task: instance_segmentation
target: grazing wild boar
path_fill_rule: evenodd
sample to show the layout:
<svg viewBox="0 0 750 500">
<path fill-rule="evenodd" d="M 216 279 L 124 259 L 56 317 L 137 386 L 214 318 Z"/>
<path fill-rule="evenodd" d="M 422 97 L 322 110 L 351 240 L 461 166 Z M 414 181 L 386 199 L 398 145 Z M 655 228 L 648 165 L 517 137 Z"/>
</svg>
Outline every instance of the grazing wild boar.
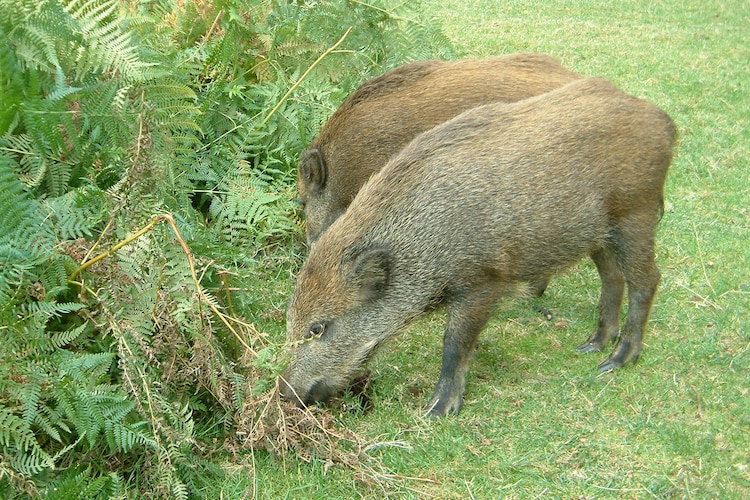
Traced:
<svg viewBox="0 0 750 500">
<path fill-rule="evenodd" d="M 676 133 L 671 117 L 652 104 L 622 92 L 601 78 L 578 80 L 558 90 L 517 103 L 498 103 L 477 107 L 417 137 L 364 186 L 346 212 L 323 233 L 302 268 L 287 311 L 287 331 L 292 360 L 281 381 L 282 395 L 303 404 L 325 400 L 342 389 L 362 368 L 374 349 L 427 309 L 443 304 L 447 312 L 441 373 L 427 410 L 433 417 L 460 411 L 467 370 L 480 331 L 485 326 L 497 299 L 515 283 L 534 280 L 570 266 L 586 255 L 592 257 L 602 281 L 598 327 L 578 349 L 582 352 L 601 351 L 610 340 L 618 340 L 611 355 L 598 368 L 607 372 L 639 358 L 645 327 L 660 276 L 654 260 L 654 233 L 663 208 L 663 189 Z M 619 319 L 625 283 L 628 289 L 628 315 L 620 333 Z"/>
<path fill-rule="evenodd" d="M 363 184 L 416 136 L 471 108 L 494 102 L 514 102 L 550 91 L 582 77 L 560 65 L 557 59 L 544 54 L 523 53 L 484 59 L 472 59 L 449 62 L 434 60 L 410 63 L 367 81 L 346 99 L 330 118 L 308 148 L 302 153 L 298 166 L 298 188 L 306 219 L 306 232 L 308 244 L 314 243 L 320 235 L 349 205 Z"/>
</svg>

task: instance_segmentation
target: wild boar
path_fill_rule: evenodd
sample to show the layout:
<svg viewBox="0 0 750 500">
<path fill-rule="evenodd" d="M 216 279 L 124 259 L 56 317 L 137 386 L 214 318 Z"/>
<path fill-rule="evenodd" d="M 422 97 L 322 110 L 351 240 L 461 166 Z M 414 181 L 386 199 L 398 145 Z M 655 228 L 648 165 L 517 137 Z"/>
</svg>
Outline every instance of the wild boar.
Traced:
<svg viewBox="0 0 750 500">
<path fill-rule="evenodd" d="M 298 187 L 300 200 L 304 206 L 306 232 L 308 244 L 313 244 L 319 236 L 349 205 L 363 184 L 391 158 L 419 134 L 473 107 L 498 101 L 513 102 L 550 91 L 582 77 L 560 65 L 557 59 L 543 54 L 521 53 L 492 58 L 460 60 L 451 62 L 434 60 L 409 63 L 365 82 L 343 102 L 302 155 L 298 164 Z"/>
<path fill-rule="evenodd" d="M 614 350 L 598 369 L 607 372 L 639 359 L 642 337 L 660 276 L 654 257 L 655 230 L 663 209 L 663 190 L 676 135 L 672 119 L 655 105 L 623 93 L 604 79 L 590 78 L 573 82 L 557 90 L 516 103 L 495 103 L 474 108 L 418 136 L 364 186 L 345 213 L 322 234 L 301 270 L 287 310 L 287 333 L 292 360 L 281 381 L 282 395 L 303 404 L 324 400 L 341 390 L 379 346 L 426 310 L 442 304 L 447 314 L 440 376 L 427 409 L 432 417 L 458 412 L 462 404 L 467 371 L 479 333 L 487 322 L 499 297 L 516 283 L 534 280 L 565 269 L 587 255 L 593 259 L 602 282 L 598 327 L 578 349 L 582 352 L 601 351 L 610 340 L 617 340 Z M 626 283 L 628 291 L 628 315 L 620 333 L 619 317 Z"/>
</svg>

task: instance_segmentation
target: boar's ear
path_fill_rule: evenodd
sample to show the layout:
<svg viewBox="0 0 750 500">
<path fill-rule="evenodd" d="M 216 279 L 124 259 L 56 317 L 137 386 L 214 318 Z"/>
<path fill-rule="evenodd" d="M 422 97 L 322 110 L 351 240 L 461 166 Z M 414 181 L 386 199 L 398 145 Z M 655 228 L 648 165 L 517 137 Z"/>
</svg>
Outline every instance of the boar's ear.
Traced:
<svg viewBox="0 0 750 500">
<path fill-rule="evenodd" d="M 327 168 L 321 152 L 315 148 L 311 148 L 302 153 L 298 166 L 298 171 L 299 177 L 304 183 L 307 190 L 312 193 L 316 193 L 323 189 L 325 185 L 327 174 Z"/>
<path fill-rule="evenodd" d="M 359 288 L 359 294 L 361 299 L 365 301 L 371 301 L 380 298 L 385 292 L 389 283 L 391 270 L 391 258 L 390 254 L 386 249 L 380 248 L 368 249 L 360 253 L 355 257 L 350 277 L 352 284 Z"/>
</svg>

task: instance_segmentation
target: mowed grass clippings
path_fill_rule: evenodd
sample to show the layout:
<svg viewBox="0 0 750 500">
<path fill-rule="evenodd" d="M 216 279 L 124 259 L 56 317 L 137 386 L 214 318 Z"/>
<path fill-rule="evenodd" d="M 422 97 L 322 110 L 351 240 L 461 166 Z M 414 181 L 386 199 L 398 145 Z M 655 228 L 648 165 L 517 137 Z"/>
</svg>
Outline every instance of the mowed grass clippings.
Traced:
<svg viewBox="0 0 750 500">
<path fill-rule="evenodd" d="M 750 85 L 747 2 L 655 1 L 651 2 L 422 0 L 468 57 L 525 51 L 547 52 L 560 58 L 565 65 L 582 74 L 602 76 L 636 96 L 650 100 L 667 111 L 678 125 L 679 141 L 666 185 L 666 210 L 657 234 L 657 263 L 663 275 L 638 362 L 610 374 L 597 374 L 596 367 L 609 353 L 579 355 L 574 350 L 596 326 L 596 308 L 600 284 L 593 264 L 586 261 L 554 278 L 542 299 L 509 298 L 501 301 L 481 340 L 469 373 L 464 408 L 459 416 L 432 421 L 422 419 L 422 406 L 428 400 L 440 369 L 444 315 L 439 311 L 423 318 L 385 346 L 370 364 L 370 408 L 359 408 L 356 398 L 345 398 L 329 408 L 339 426 L 366 438 L 367 468 L 377 464 L 379 481 L 364 481 L 347 467 L 321 459 L 300 460 L 256 453 L 231 475 L 223 498 L 377 498 L 389 495 L 405 498 L 748 498 L 750 494 L 750 213 Z M 549 321 L 534 309 L 537 304 L 552 310 L 554 317 Z M 274 334 L 283 341 L 282 321 Z"/>
</svg>

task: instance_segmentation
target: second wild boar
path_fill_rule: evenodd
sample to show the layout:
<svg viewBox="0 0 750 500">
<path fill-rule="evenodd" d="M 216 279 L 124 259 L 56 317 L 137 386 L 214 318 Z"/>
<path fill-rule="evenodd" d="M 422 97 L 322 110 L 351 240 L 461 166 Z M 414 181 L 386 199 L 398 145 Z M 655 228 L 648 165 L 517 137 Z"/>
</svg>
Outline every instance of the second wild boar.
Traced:
<svg viewBox="0 0 750 500">
<path fill-rule="evenodd" d="M 663 190 L 675 139 L 675 127 L 670 117 L 656 106 L 622 92 L 601 78 L 580 79 L 555 91 L 517 103 L 495 103 L 475 108 L 417 137 L 364 186 L 345 213 L 323 233 L 302 268 L 287 310 L 287 333 L 292 360 L 281 380 L 282 395 L 302 405 L 325 400 L 343 389 L 360 370 L 376 348 L 425 311 L 441 304 L 447 310 L 441 372 L 427 409 L 432 417 L 458 412 L 462 404 L 467 371 L 478 337 L 500 296 L 518 282 L 528 282 L 567 268 L 585 256 L 592 257 L 601 279 L 598 327 L 577 350 L 584 352 L 601 351 L 610 340 L 617 340 L 613 351 L 598 369 L 607 372 L 639 359 L 642 337 L 660 276 L 654 258 L 655 230 L 663 208 Z M 621 332 L 619 322 L 625 286 L 628 291 L 628 314 Z"/>
<path fill-rule="evenodd" d="M 560 65 L 558 60 L 548 55 L 531 53 L 520 53 L 491 58 L 450 61 L 429 60 L 407 64 L 365 82 L 342 103 L 301 156 L 298 166 L 298 190 L 306 218 L 305 227 L 308 244 L 313 244 L 321 234 L 349 205 L 363 184 L 416 136 L 471 108 L 494 102 L 514 102 L 553 90 L 582 77 Z"/>
</svg>

